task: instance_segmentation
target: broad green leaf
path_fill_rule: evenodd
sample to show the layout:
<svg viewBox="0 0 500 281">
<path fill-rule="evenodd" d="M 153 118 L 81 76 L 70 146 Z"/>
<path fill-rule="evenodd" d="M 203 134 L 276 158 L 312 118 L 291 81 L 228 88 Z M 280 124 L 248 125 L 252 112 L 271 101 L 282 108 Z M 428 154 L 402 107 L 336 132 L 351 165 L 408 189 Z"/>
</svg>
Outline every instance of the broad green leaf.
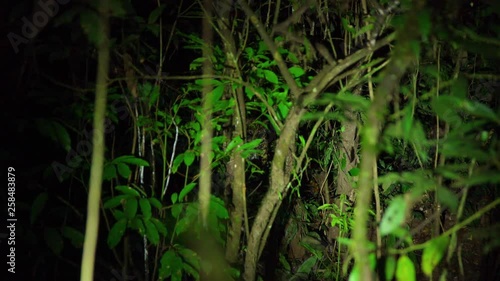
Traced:
<svg viewBox="0 0 500 281">
<path fill-rule="evenodd" d="M 117 177 L 117 175 L 116 166 L 112 164 L 107 164 L 104 166 L 103 173 L 103 180 L 110 180 Z"/>
<path fill-rule="evenodd" d="M 172 204 L 176 204 L 178 200 L 178 195 L 177 193 L 173 193 L 171 196 L 171 198 Z"/>
<path fill-rule="evenodd" d="M 287 116 L 291 106 L 291 103 L 289 102 L 282 102 L 278 103 L 278 109 L 280 117 L 283 120 L 285 120 Z"/>
<path fill-rule="evenodd" d="M 462 104 L 462 108 L 466 111 L 475 116 L 488 119 L 493 122 L 500 123 L 500 117 L 488 106 L 482 103 L 474 101 L 468 101 Z"/>
<path fill-rule="evenodd" d="M 187 167 L 190 167 L 194 161 L 195 157 L 195 155 L 194 151 L 189 150 L 184 153 L 184 162 Z"/>
<path fill-rule="evenodd" d="M 151 208 L 151 206 L 149 200 L 145 198 L 141 198 L 139 201 L 139 206 L 140 204 L 141 211 L 144 216 L 145 219 L 150 219 L 152 215 Z"/>
<path fill-rule="evenodd" d="M 149 198 L 149 200 L 152 206 L 153 206 L 159 210 L 161 210 L 163 206 L 162 206 L 161 202 L 157 199 L 153 197 L 151 198 Z"/>
<path fill-rule="evenodd" d="M 404 222 L 407 206 L 406 202 L 402 196 L 397 196 L 390 202 L 388 207 L 385 212 L 380 224 L 380 232 L 382 236 L 390 234 Z"/>
<path fill-rule="evenodd" d="M 33 224 L 43 210 L 48 199 L 48 195 L 47 192 L 41 192 L 35 199 L 31 207 L 30 220 L 30 224 Z"/>
<path fill-rule="evenodd" d="M 199 270 L 200 266 L 200 259 L 197 253 L 192 250 L 188 248 L 177 245 L 176 249 L 177 248 L 180 255 L 185 261 L 191 265 L 196 269 Z"/>
<path fill-rule="evenodd" d="M 280 263 L 285 270 L 290 271 L 291 271 L 291 267 L 290 263 L 289 263 L 284 255 L 280 253 L 279 258 Z"/>
<path fill-rule="evenodd" d="M 42 135 L 51 139 L 58 144 L 60 144 L 65 150 L 65 151 L 69 152 L 71 148 L 71 139 L 69 134 L 64 126 L 58 122 L 53 120 L 47 119 L 37 118 L 35 120 L 35 124 L 38 130 Z M 81 149 L 85 152 L 90 152 L 91 147 L 87 147 L 82 145 Z M 90 146 L 90 143 L 87 144 Z"/>
<path fill-rule="evenodd" d="M 227 210 L 224 205 L 224 203 L 220 198 L 213 196 L 212 195 L 211 200 L 210 209 L 217 217 L 221 219 L 225 219 L 229 218 L 229 215 Z"/>
<path fill-rule="evenodd" d="M 126 229 L 127 223 L 127 219 L 123 218 L 116 222 L 110 230 L 107 241 L 108 245 L 109 248 L 112 249 L 120 242 Z"/>
<path fill-rule="evenodd" d="M 348 172 L 351 177 L 355 177 L 359 175 L 360 171 L 361 170 L 357 167 L 356 167 L 354 168 L 353 168 Z"/>
<path fill-rule="evenodd" d="M 175 228 L 175 234 L 178 235 L 182 234 L 182 233 L 186 232 L 191 224 L 191 219 L 188 217 L 184 217 L 178 221 Z"/>
<path fill-rule="evenodd" d="M 432 23 L 430 11 L 427 9 L 423 9 L 419 11 L 418 20 L 418 25 L 420 33 L 424 42 L 427 42 L 432 28 Z"/>
<path fill-rule="evenodd" d="M 50 227 L 46 227 L 44 230 L 44 239 L 46 243 L 52 251 L 54 253 L 58 256 L 59 256 L 62 250 L 64 245 L 63 240 L 60 233 L 57 229 Z"/>
<path fill-rule="evenodd" d="M 242 151 L 250 149 L 254 149 L 254 148 L 258 147 L 258 146 L 262 141 L 262 139 L 258 138 L 259 139 L 255 139 L 249 142 L 245 143 L 238 148 L 238 151 Z"/>
<path fill-rule="evenodd" d="M 361 281 L 360 277 L 359 266 L 355 264 L 349 276 L 349 281 Z"/>
<path fill-rule="evenodd" d="M 183 204 L 179 203 L 180 204 L 176 204 L 172 205 L 171 210 L 172 216 L 176 219 L 178 218 L 183 209 Z"/>
<path fill-rule="evenodd" d="M 342 94 L 334 95 L 331 96 L 334 101 L 338 101 L 343 103 L 344 105 L 348 105 L 353 107 L 354 109 L 361 110 L 366 110 L 369 106 L 371 101 L 364 97 L 357 95 L 355 95 L 349 92 L 343 92 Z"/>
<path fill-rule="evenodd" d="M 118 163 L 124 163 L 131 164 L 139 166 L 143 166 L 148 167 L 149 165 L 150 164 L 146 161 L 140 158 L 130 155 L 123 155 L 125 156 L 120 156 L 114 159 L 111 163 L 117 164 Z"/>
<path fill-rule="evenodd" d="M 296 78 L 303 76 L 305 73 L 305 72 L 301 67 L 297 66 L 292 66 L 294 67 L 290 67 L 289 70 L 293 77 Z"/>
<path fill-rule="evenodd" d="M 157 229 L 154 223 L 149 220 L 145 220 L 144 222 L 146 229 L 146 236 L 150 242 L 154 245 L 157 245 L 159 241 L 159 234 Z"/>
<path fill-rule="evenodd" d="M 71 227 L 66 226 L 62 227 L 61 232 L 62 236 L 63 236 L 70 240 L 72 245 L 76 248 L 81 248 L 83 247 L 84 239 L 84 234 L 80 231 L 72 227 Z"/>
<path fill-rule="evenodd" d="M 112 212 L 113 216 L 115 219 L 116 220 L 120 220 L 124 218 L 125 218 L 125 216 L 123 212 L 123 211 L 117 209 L 113 209 Z"/>
<path fill-rule="evenodd" d="M 133 229 L 138 230 L 138 231 L 140 235 L 144 235 L 146 233 L 146 229 L 142 219 L 138 217 L 136 217 L 129 221 L 129 227 Z"/>
<path fill-rule="evenodd" d="M 80 15 L 80 24 L 89 41 L 96 47 L 100 45 L 103 40 L 103 33 L 100 25 L 96 23 L 100 22 L 100 19 L 96 11 L 89 9 L 85 9 Z"/>
<path fill-rule="evenodd" d="M 449 240 L 449 236 L 441 236 L 432 240 L 423 251 L 422 260 L 422 270 L 427 276 L 431 276 L 434 269 L 439 263 L 443 257 L 447 249 Z"/>
<path fill-rule="evenodd" d="M 415 281 L 416 279 L 416 272 L 415 267 L 412 261 L 407 255 L 403 255 L 398 259 L 396 271 L 396 280 L 399 281 Z"/>
<path fill-rule="evenodd" d="M 235 136 L 237 137 L 233 138 L 227 146 L 225 150 L 225 153 L 227 153 L 234 149 L 236 147 L 243 142 L 243 141 L 240 136 Z"/>
<path fill-rule="evenodd" d="M 182 277 L 182 270 L 183 263 L 182 259 L 172 250 L 168 250 L 162 257 L 160 261 L 161 265 L 159 269 L 159 280 L 166 280 L 169 276 L 171 281 L 178 280 Z"/>
<path fill-rule="evenodd" d="M 437 200 L 445 206 L 449 208 L 454 213 L 457 209 L 459 200 L 456 194 L 445 187 L 438 187 L 436 191 L 437 195 Z"/>
<path fill-rule="evenodd" d="M 221 99 L 224 92 L 225 86 L 226 85 L 222 84 L 214 88 L 210 94 L 211 100 L 214 105 L 216 105 Z"/>
<path fill-rule="evenodd" d="M 124 207 L 124 211 L 125 217 L 129 219 L 133 219 L 136 216 L 138 207 L 138 200 L 135 198 L 128 198 L 125 203 Z"/>
<path fill-rule="evenodd" d="M 117 166 L 118 172 L 123 178 L 128 178 L 131 174 L 131 170 L 127 164 L 121 163 L 117 163 L 116 168 Z"/>
<path fill-rule="evenodd" d="M 166 236 L 168 232 L 166 226 L 159 220 L 155 218 L 151 218 L 150 220 L 155 226 L 159 233 L 160 233 L 165 236 Z"/>
<path fill-rule="evenodd" d="M 385 263 L 385 275 L 386 281 L 394 280 L 393 279 L 395 274 L 396 268 L 396 260 L 394 256 L 392 255 L 390 255 L 386 258 Z"/>
<path fill-rule="evenodd" d="M 410 138 L 413 122 L 413 116 L 412 111 L 407 108 L 406 113 L 403 120 L 402 119 L 403 131 L 403 136 L 405 140 L 409 140 Z"/>
<path fill-rule="evenodd" d="M 151 12 L 148 18 L 148 24 L 150 24 L 155 23 L 162 13 L 164 9 L 166 6 L 167 5 L 163 4 L 161 5 Z"/>
<path fill-rule="evenodd" d="M 194 278 L 194 280 L 199 280 L 199 269 L 195 269 L 193 266 L 188 263 L 183 263 L 183 265 L 182 270 L 186 273 Z"/>
<path fill-rule="evenodd" d="M 196 183 L 194 182 L 185 186 L 181 191 L 179 195 L 179 201 L 183 201 L 184 197 L 188 194 L 189 194 L 196 185 Z"/>
<path fill-rule="evenodd" d="M 311 273 L 312 269 L 316 264 L 318 260 L 316 256 L 311 256 L 313 257 L 310 257 L 300 265 L 300 266 L 297 270 L 297 272 L 302 273 L 308 274 Z"/>
<path fill-rule="evenodd" d="M 130 198 L 132 199 L 136 196 L 127 195 L 129 194 L 123 194 L 125 195 L 121 195 L 115 196 L 109 199 L 103 204 L 103 208 L 105 209 L 114 208 L 120 205 L 125 202 L 125 200 L 129 199 Z"/>
<path fill-rule="evenodd" d="M 138 191 L 131 187 L 123 185 L 118 185 L 120 186 L 116 186 L 115 189 L 123 193 L 124 194 L 133 196 L 138 197 L 140 197 L 140 193 Z"/>
<path fill-rule="evenodd" d="M 278 84 L 279 83 L 277 75 L 272 71 L 270 70 L 264 69 L 266 70 L 263 70 L 264 75 L 265 79 L 274 84 Z"/>
<path fill-rule="evenodd" d="M 444 121 L 455 127 L 457 127 L 462 124 L 462 117 L 458 114 L 457 105 L 463 100 L 456 97 L 447 95 L 442 95 L 444 96 L 439 96 L 433 99 L 431 103 L 433 109 L 436 114 Z"/>
<path fill-rule="evenodd" d="M 171 173 L 176 173 L 180 165 L 180 164 L 184 162 L 184 153 L 181 153 L 176 156 L 173 162 Z"/>
</svg>

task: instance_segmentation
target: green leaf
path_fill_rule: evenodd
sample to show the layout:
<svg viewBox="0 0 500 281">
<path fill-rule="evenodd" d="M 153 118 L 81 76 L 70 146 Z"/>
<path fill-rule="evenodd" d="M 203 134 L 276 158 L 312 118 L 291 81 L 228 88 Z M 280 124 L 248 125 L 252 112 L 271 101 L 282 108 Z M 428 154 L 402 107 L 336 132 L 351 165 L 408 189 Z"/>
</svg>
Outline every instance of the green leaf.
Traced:
<svg viewBox="0 0 500 281">
<path fill-rule="evenodd" d="M 167 5 L 163 4 L 161 5 L 151 12 L 148 18 L 148 24 L 151 24 L 156 22 L 162 13 L 166 6 Z"/>
<path fill-rule="evenodd" d="M 146 229 L 146 236 L 150 242 L 154 245 L 157 245 L 159 241 L 159 233 L 154 223 L 149 220 L 145 220 L 144 222 Z"/>
<path fill-rule="evenodd" d="M 312 269 L 316 264 L 318 260 L 316 256 L 311 256 L 313 257 L 310 257 L 300 265 L 300 266 L 297 270 L 298 273 L 303 273 L 307 274 L 311 273 Z"/>
<path fill-rule="evenodd" d="M 391 233 L 396 229 L 404 222 L 407 206 L 406 202 L 402 196 L 396 196 L 390 203 L 388 207 L 385 212 L 380 224 L 380 232 L 382 236 L 387 235 Z"/>
<path fill-rule="evenodd" d="M 180 204 L 175 204 L 171 206 L 171 210 L 172 216 L 176 219 L 178 218 L 183 209 L 183 204 L 179 203 Z"/>
<path fill-rule="evenodd" d="M 123 185 L 118 185 L 120 186 L 116 186 L 115 189 L 123 193 L 124 194 L 137 197 L 140 197 L 140 193 L 138 191 L 131 187 Z"/>
<path fill-rule="evenodd" d="M 412 261 L 407 255 L 403 255 L 398 259 L 396 271 L 396 280 L 399 281 L 415 281 L 416 279 L 416 274 L 415 267 Z"/>
<path fill-rule="evenodd" d="M 144 220 L 139 217 L 134 217 L 133 219 L 129 221 L 129 227 L 138 231 L 140 235 L 144 235 L 146 232 L 145 226 L 144 224 Z"/>
<path fill-rule="evenodd" d="M 125 217 L 129 219 L 133 219 L 136 216 L 138 207 L 138 200 L 135 198 L 128 198 L 125 203 L 124 207 L 124 211 Z"/>
<path fill-rule="evenodd" d="M 427 42 L 432 28 L 432 23 L 430 11 L 428 9 L 424 9 L 419 11 L 418 20 L 418 25 L 420 33 L 424 42 Z"/>
<path fill-rule="evenodd" d="M 190 249 L 179 245 L 177 247 L 180 255 L 185 261 L 191 265 L 196 269 L 199 270 L 200 266 L 200 259 L 197 253 Z"/>
<path fill-rule="evenodd" d="M 385 261 L 385 275 L 386 281 L 394 280 L 393 279 L 395 274 L 396 268 L 396 260 L 394 256 L 392 255 L 391 255 L 387 257 Z"/>
<path fill-rule="evenodd" d="M 104 166 L 103 175 L 103 180 L 110 180 L 117 177 L 117 173 L 115 165 L 111 164 L 107 164 Z"/>
<path fill-rule="evenodd" d="M 354 168 L 353 168 L 349 171 L 349 175 L 352 177 L 355 177 L 359 175 L 360 171 L 361 170 L 357 167 Z"/>
<path fill-rule="evenodd" d="M 178 195 L 177 193 L 173 193 L 171 196 L 171 198 L 172 204 L 176 204 L 178 200 Z"/>
<path fill-rule="evenodd" d="M 187 167 L 191 166 L 194 161 L 195 157 L 195 155 L 194 151 L 191 151 L 189 150 L 184 153 L 184 162 Z"/>
<path fill-rule="evenodd" d="M 457 210 L 459 200 L 456 194 L 445 187 L 438 187 L 436 191 L 437 195 L 437 200 L 445 206 L 449 208 L 453 213 Z"/>
<path fill-rule="evenodd" d="M 172 169 L 171 173 L 176 173 L 180 165 L 180 164 L 184 162 L 184 153 L 181 153 L 176 156 L 173 162 Z"/>
<path fill-rule="evenodd" d="M 131 199 L 132 199 L 136 196 L 131 196 L 127 194 L 123 195 L 120 195 L 113 197 L 109 199 L 103 204 L 103 208 L 105 209 L 114 208 L 120 205 L 130 198 Z"/>
<path fill-rule="evenodd" d="M 442 120 L 448 123 L 454 127 L 459 127 L 462 123 L 462 117 L 458 114 L 457 109 L 457 105 L 463 100 L 453 96 L 449 96 L 443 95 L 444 96 L 439 96 L 433 99 L 431 103 L 434 111 Z"/>
<path fill-rule="evenodd" d="M 297 66 L 292 66 L 294 67 L 290 67 L 289 70 L 293 77 L 296 78 L 303 76 L 305 73 L 305 72 L 301 67 Z"/>
<path fill-rule="evenodd" d="M 172 276 L 171 280 L 173 281 L 174 279 L 179 277 L 177 276 L 179 272 L 182 267 L 183 263 L 182 259 L 178 256 L 174 250 L 170 250 L 166 252 L 165 252 L 160 261 L 159 276 L 159 280 L 164 280 Z M 178 277 L 173 277 L 176 276 Z"/>
<path fill-rule="evenodd" d="M 264 69 L 263 71 L 265 79 L 270 82 L 274 84 L 278 84 L 279 83 L 277 75 L 272 71 L 270 70 Z"/>
<path fill-rule="evenodd" d="M 35 199 L 33 203 L 31 208 L 30 219 L 30 224 L 33 224 L 43 210 L 48 199 L 48 195 L 47 192 L 41 192 Z"/>
<path fill-rule="evenodd" d="M 210 94 L 210 96 L 211 100 L 214 105 L 218 103 L 221 99 L 224 92 L 225 86 L 226 85 L 222 84 L 214 88 Z"/>
<path fill-rule="evenodd" d="M 195 182 L 187 185 L 182 189 L 179 195 L 179 201 L 182 201 L 187 194 L 189 194 L 196 185 L 196 183 Z"/>
<path fill-rule="evenodd" d="M 236 147 L 243 142 L 242 138 L 239 136 L 235 136 L 237 137 L 233 138 L 227 146 L 225 150 L 225 153 L 227 153 L 234 149 Z"/>
<path fill-rule="evenodd" d="M 83 247 L 84 239 L 84 234 L 80 231 L 72 227 L 65 226 L 61 228 L 61 233 L 63 237 L 65 237 L 70 240 L 71 243 L 74 247 L 79 249 Z"/>
<path fill-rule="evenodd" d="M 145 218 L 146 219 L 150 219 L 152 215 L 151 208 L 151 206 L 149 200 L 145 198 L 141 198 L 139 201 L 139 206 L 140 204 L 141 211 Z"/>
<path fill-rule="evenodd" d="M 38 130 L 42 135 L 51 139 L 58 144 L 60 144 L 68 153 L 71 148 L 71 139 L 65 127 L 60 123 L 56 121 L 48 119 L 37 118 L 35 121 L 36 126 Z"/>
<path fill-rule="evenodd" d="M 289 102 L 281 102 L 279 103 L 278 104 L 278 109 L 280 117 L 283 120 L 285 120 L 288 114 L 289 110 L 291 106 L 291 103 Z"/>
<path fill-rule="evenodd" d="M 132 173 L 131 170 L 127 164 L 121 163 L 117 163 L 116 168 L 117 166 L 118 172 L 123 178 L 128 178 L 131 174 Z"/>
<path fill-rule="evenodd" d="M 60 233 L 57 229 L 50 227 L 46 227 L 44 230 L 44 239 L 46 243 L 52 251 L 54 253 L 58 256 L 59 256 L 63 248 L 64 244 L 63 245 L 63 240 Z"/>
<path fill-rule="evenodd" d="M 123 155 L 125 156 L 121 156 L 114 159 L 111 163 L 117 164 L 118 163 L 122 163 L 133 164 L 133 165 L 149 167 L 149 163 L 146 161 L 140 158 L 130 155 Z"/>
<path fill-rule="evenodd" d="M 211 198 L 210 210 L 219 218 L 222 219 L 228 219 L 229 217 L 229 215 L 227 210 L 224 205 L 224 200 L 223 202 L 220 198 L 213 196 Z"/>
<path fill-rule="evenodd" d="M 493 122 L 500 123 L 500 118 L 491 108 L 484 104 L 479 102 L 473 101 L 468 101 L 464 103 L 463 102 L 462 107 L 463 109 L 472 115 L 479 117 L 488 119 Z"/>
<path fill-rule="evenodd" d="M 127 219 L 123 218 L 116 222 L 110 230 L 109 234 L 108 235 L 107 243 L 109 248 L 112 249 L 120 242 L 126 229 L 127 223 Z"/>
<path fill-rule="evenodd" d="M 424 248 L 422 259 L 422 270 L 427 276 L 431 276 L 434 269 L 439 263 L 443 257 L 447 249 L 449 240 L 449 236 L 440 236 L 430 241 L 426 248 Z"/>
<path fill-rule="evenodd" d="M 149 198 L 149 200 L 152 206 L 153 206 L 159 210 L 161 210 L 163 206 L 162 206 L 161 202 L 157 199 L 153 197 L 151 198 Z"/>
<path fill-rule="evenodd" d="M 262 141 L 262 139 L 258 138 L 259 139 L 255 139 L 249 142 L 245 143 L 238 148 L 238 151 L 243 151 L 251 149 L 253 149 L 259 146 L 259 145 Z"/>
<path fill-rule="evenodd" d="M 99 46 L 103 40 L 104 32 L 102 32 L 101 26 L 98 24 L 100 20 L 99 16 L 96 11 L 88 9 L 83 11 L 80 15 L 80 24 L 89 41 L 95 46 Z"/>
<path fill-rule="evenodd" d="M 155 218 L 151 218 L 150 220 L 155 226 L 159 233 L 160 233 L 165 236 L 169 233 L 168 232 L 166 226 L 159 220 Z"/>
<path fill-rule="evenodd" d="M 358 265 L 354 265 L 354 266 L 349 276 L 349 281 L 358 281 L 362 280 L 360 278 L 359 266 Z"/>
</svg>

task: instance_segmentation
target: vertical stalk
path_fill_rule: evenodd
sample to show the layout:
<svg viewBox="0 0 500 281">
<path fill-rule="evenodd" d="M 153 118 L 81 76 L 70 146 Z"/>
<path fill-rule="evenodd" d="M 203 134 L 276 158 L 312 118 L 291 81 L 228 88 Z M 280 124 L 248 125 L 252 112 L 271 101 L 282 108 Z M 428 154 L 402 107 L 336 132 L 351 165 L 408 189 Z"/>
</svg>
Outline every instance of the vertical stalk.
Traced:
<svg viewBox="0 0 500 281">
<path fill-rule="evenodd" d="M 94 118 L 93 145 L 92 162 L 90 174 L 90 185 L 88 198 L 86 227 L 80 279 L 82 281 L 92 281 L 94 273 L 95 254 L 98 235 L 100 201 L 102 185 L 102 178 L 104 159 L 104 127 L 107 93 L 107 84 L 109 69 L 109 61 L 110 57 L 109 50 L 109 4 L 108 0 L 101 0 L 99 9 L 100 15 L 100 22 L 98 23 L 101 28 L 101 35 L 98 44 L 98 58 Z"/>
</svg>

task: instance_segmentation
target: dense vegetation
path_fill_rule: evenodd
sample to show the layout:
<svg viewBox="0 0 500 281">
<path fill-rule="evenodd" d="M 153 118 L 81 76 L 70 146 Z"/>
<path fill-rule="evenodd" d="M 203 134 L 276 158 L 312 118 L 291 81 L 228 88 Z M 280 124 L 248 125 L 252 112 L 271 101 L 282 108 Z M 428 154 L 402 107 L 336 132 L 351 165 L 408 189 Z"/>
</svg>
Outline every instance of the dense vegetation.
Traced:
<svg viewBox="0 0 500 281">
<path fill-rule="evenodd" d="M 76 280 L 80 274 L 84 243 L 91 249 L 91 225 L 99 225 L 93 275 L 92 271 L 83 270 L 98 280 L 500 280 L 500 140 L 498 136 L 500 121 L 500 2 L 488 0 L 475 1 L 307 0 L 273 1 L 217 0 L 209 1 L 146 1 L 118 0 L 62 1 L 10 1 L 6 8 L 2 54 L 8 92 L 2 101 L 6 135 L 0 153 L 8 166 L 16 169 L 17 277 L 26 275 L 27 280 Z M 92 201 L 100 211 L 92 216 Z"/>
</svg>

